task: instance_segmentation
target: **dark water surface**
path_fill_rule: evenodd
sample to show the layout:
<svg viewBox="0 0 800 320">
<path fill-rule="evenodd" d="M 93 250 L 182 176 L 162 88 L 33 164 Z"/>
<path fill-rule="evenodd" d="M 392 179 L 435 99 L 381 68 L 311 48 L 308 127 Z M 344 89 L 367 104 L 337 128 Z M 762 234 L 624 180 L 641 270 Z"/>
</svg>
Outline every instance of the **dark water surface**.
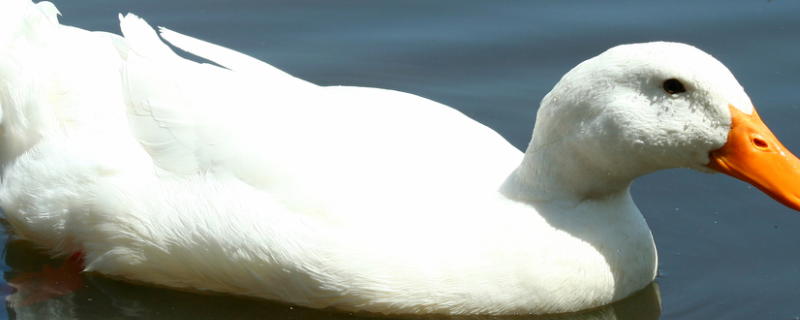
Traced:
<svg viewBox="0 0 800 320">
<path fill-rule="evenodd" d="M 252 55 L 296 76 L 318 84 L 384 87 L 412 93 L 447 104 L 492 127 L 523 151 L 530 137 L 539 101 L 569 68 L 617 44 L 662 40 L 690 43 L 708 52 L 728 66 L 748 92 L 763 119 L 790 150 L 800 150 L 800 1 L 729 1 L 713 3 L 677 2 L 575 2 L 373 1 L 241 1 L 68 0 L 55 2 L 63 15 L 62 23 L 88 29 L 119 33 L 117 13 L 134 12 L 153 25 L 165 27 Z M 587 314 L 556 317 L 562 319 L 656 319 L 698 319 L 794 319 L 800 317 L 800 214 L 786 208 L 746 184 L 723 175 L 708 175 L 687 170 L 674 170 L 655 173 L 635 181 L 632 196 L 647 219 L 659 248 L 658 288 L 652 287 L 632 300 Z M 85 288 L 74 294 L 27 307 L 2 310 L 14 319 L 206 319 L 255 318 L 284 319 L 359 318 L 363 317 L 232 297 L 194 294 L 124 283 L 86 274 Z M 7 243 L 3 267 L 7 279 L 21 272 L 40 271 L 44 265 L 60 265 L 23 241 Z"/>
</svg>

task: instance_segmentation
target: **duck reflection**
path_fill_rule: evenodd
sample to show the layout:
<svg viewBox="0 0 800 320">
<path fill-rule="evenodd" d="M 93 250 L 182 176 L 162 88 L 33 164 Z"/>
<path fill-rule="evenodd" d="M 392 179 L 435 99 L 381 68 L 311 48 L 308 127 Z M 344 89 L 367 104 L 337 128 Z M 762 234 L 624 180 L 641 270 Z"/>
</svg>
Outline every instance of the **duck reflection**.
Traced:
<svg viewBox="0 0 800 320">
<path fill-rule="evenodd" d="M 101 319 L 124 318 L 159 319 L 253 319 L 258 318 L 302 320 L 306 319 L 325 320 L 357 319 L 473 320 L 494 319 L 569 320 L 658 319 L 661 314 L 659 287 L 654 283 L 632 296 L 613 304 L 577 313 L 537 316 L 520 315 L 514 316 L 387 316 L 364 313 L 351 314 L 333 310 L 317 310 L 260 300 L 221 295 L 179 291 L 113 280 L 95 274 L 79 273 L 80 258 L 50 259 L 47 252 L 26 241 L 16 240 L 7 243 L 5 249 L 5 264 L 9 267 L 4 276 L 8 283 L 0 292 L 13 292 L 7 296 L 7 309 L 10 319 Z"/>
</svg>

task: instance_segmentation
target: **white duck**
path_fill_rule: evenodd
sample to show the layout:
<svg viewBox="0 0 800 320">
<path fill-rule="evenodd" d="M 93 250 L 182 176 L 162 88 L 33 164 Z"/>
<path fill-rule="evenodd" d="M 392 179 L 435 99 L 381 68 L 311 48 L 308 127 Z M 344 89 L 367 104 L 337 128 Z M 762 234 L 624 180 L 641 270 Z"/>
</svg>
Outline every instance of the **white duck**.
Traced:
<svg viewBox="0 0 800 320">
<path fill-rule="evenodd" d="M 52 249 L 56 254 L 83 253 L 86 271 L 172 287 L 190 288 L 279 300 L 308 307 L 393 313 L 496 314 L 568 312 L 616 302 L 649 284 L 656 275 L 656 249 L 648 226 L 631 199 L 629 188 L 635 178 L 660 169 L 687 167 L 706 172 L 721 171 L 750 182 L 793 209 L 799 209 L 797 159 L 786 151 L 758 118 L 749 99 L 730 72 L 714 58 L 691 46 L 673 43 L 652 43 L 618 46 L 584 62 L 566 74 L 541 103 L 532 140 L 524 156 L 494 131 L 443 105 L 410 94 L 373 88 L 321 87 L 297 79 L 245 55 L 164 29 L 161 35 L 176 46 L 226 67 L 191 62 L 176 56 L 144 21 L 132 15 L 121 18 L 124 38 L 59 25 L 53 4 L 14 0 L 0 4 L 0 102 L 2 113 L 4 177 L 0 191 L 0 205 L 17 235 Z"/>
</svg>

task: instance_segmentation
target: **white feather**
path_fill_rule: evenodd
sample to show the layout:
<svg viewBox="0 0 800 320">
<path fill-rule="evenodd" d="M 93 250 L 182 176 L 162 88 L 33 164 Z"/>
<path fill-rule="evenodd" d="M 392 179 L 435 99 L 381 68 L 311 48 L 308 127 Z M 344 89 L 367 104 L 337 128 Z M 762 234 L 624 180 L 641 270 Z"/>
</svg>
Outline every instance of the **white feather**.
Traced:
<svg viewBox="0 0 800 320">
<path fill-rule="evenodd" d="M 124 38 L 57 25 L 55 7 L 15 0 L 2 7 L 0 66 L 4 167 L 0 204 L 17 234 L 63 254 L 81 250 L 86 256 L 86 269 L 155 284 L 261 297 L 312 307 L 392 313 L 494 314 L 567 312 L 594 307 L 623 298 L 649 284 L 655 276 L 656 252 L 650 231 L 627 191 L 631 181 L 642 174 L 673 167 L 705 168 L 708 152 L 724 144 L 731 120 L 727 104 L 751 111 L 750 100 L 727 69 L 707 54 L 683 44 L 659 43 L 618 46 L 569 72 L 542 102 L 532 140 L 525 156 L 493 131 L 453 109 L 421 97 L 389 90 L 349 87 L 321 87 L 302 81 L 245 55 L 164 29 L 161 34 L 175 45 L 227 68 L 187 61 L 174 54 L 145 22 L 132 14 L 120 18 Z M 693 95 L 667 96 L 656 84 L 671 76 L 684 78 Z M 675 112 L 661 113 L 667 105 Z"/>
</svg>

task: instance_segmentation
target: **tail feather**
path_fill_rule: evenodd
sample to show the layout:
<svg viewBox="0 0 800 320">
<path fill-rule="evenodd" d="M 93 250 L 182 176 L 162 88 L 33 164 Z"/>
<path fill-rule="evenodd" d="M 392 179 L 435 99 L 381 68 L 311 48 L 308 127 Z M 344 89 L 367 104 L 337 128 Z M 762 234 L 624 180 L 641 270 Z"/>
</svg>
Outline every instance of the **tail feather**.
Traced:
<svg viewBox="0 0 800 320">
<path fill-rule="evenodd" d="M 35 4 L 28 0 L 0 0 L 0 108 L 0 118 L 3 141 L 0 145 L 0 162 L 5 163 L 36 143 L 41 136 L 42 128 L 47 121 L 46 117 L 40 115 L 46 112 L 37 112 L 37 110 L 47 108 L 41 104 L 45 100 L 42 95 L 45 77 L 35 76 L 47 69 L 46 63 L 50 61 L 42 58 L 47 55 L 45 45 L 52 40 L 59 29 L 57 17 L 58 11 L 52 3 L 42 2 Z"/>
<path fill-rule="evenodd" d="M 8 45 L 21 36 L 38 43 L 41 38 L 41 33 L 43 28 L 40 28 L 41 23 L 46 23 L 57 28 L 58 24 L 57 16 L 59 12 L 53 4 L 45 1 L 35 4 L 28 0 L 8 0 L 0 2 L 0 45 Z"/>
</svg>

